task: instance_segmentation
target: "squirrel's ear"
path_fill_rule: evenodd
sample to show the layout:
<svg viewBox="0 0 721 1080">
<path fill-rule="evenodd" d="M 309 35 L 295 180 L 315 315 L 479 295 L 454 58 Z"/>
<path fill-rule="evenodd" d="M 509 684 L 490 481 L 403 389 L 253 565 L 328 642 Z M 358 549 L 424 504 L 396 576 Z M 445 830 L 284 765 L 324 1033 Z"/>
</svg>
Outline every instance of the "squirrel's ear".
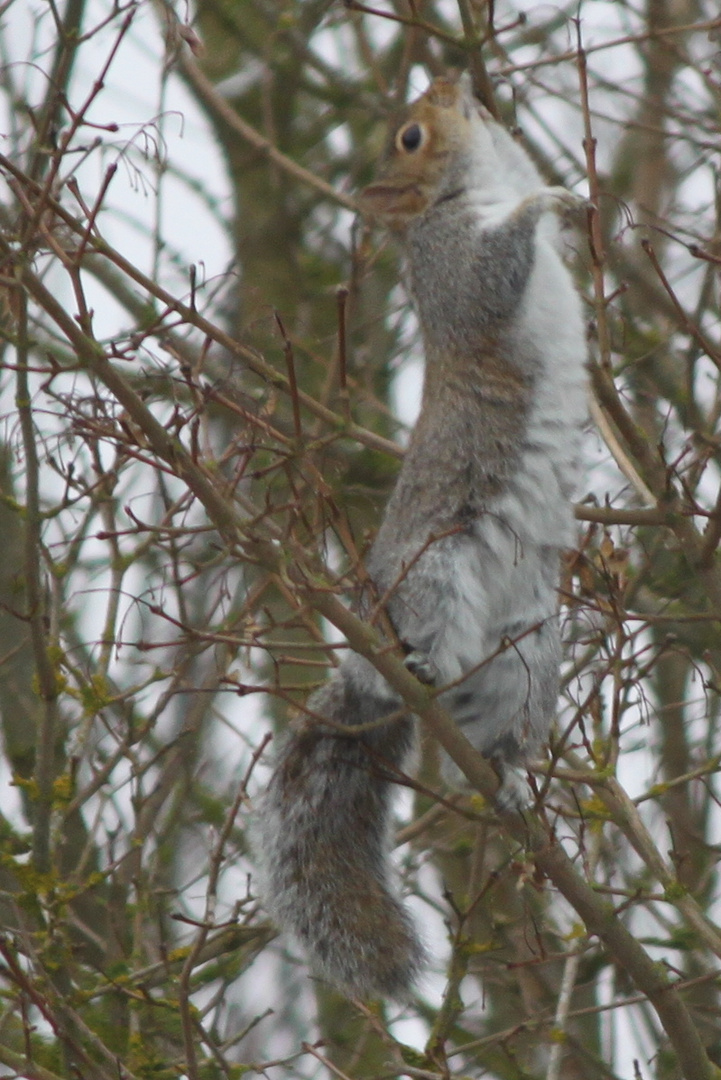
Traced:
<svg viewBox="0 0 721 1080">
<path fill-rule="evenodd" d="M 428 89 L 423 96 L 430 104 L 443 108 L 452 108 L 457 105 L 462 91 L 460 85 L 458 78 L 442 77 L 437 77 L 430 85 Z"/>
</svg>

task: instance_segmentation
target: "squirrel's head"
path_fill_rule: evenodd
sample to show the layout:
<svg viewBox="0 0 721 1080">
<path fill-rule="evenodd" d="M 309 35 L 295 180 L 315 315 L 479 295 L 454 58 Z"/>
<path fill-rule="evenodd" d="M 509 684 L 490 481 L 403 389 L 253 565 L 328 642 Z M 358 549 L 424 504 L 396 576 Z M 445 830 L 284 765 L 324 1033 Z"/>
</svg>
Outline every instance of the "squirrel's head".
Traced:
<svg viewBox="0 0 721 1080">
<path fill-rule="evenodd" d="M 487 120 L 490 116 L 473 95 L 469 80 L 462 79 L 436 78 L 424 94 L 404 110 L 391 125 L 389 136 L 376 181 L 364 189 L 358 197 L 362 213 L 379 220 L 392 231 L 403 231 L 411 221 L 461 184 L 472 152 L 473 128 L 480 118 Z"/>
</svg>

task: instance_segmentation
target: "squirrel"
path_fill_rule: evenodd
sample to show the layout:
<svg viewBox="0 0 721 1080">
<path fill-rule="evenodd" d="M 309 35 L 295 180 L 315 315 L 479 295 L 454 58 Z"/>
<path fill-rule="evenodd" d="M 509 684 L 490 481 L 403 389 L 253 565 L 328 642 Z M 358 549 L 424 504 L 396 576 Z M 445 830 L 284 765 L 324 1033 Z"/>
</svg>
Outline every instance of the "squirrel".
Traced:
<svg viewBox="0 0 721 1080">
<path fill-rule="evenodd" d="M 585 334 L 579 298 L 562 257 L 557 214 L 586 201 L 562 188 L 545 186 L 526 152 L 474 97 L 467 78 L 437 78 L 393 126 L 379 177 L 360 196 L 361 211 L 385 225 L 400 240 L 424 345 L 426 365 L 421 409 L 395 486 L 366 564 L 376 595 L 360 601 L 360 615 L 370 616 L 379 596 L 413 673 L 439 689 L 439 699 L 477 749 L 506 777 L 534 755 L 545 742 L 556 707 L 561 653 L 558 606 L 561 551 L 575 541 L 572 506 L 585 406 Z M 425 963 L 425 949 L 397 893 L 389 855 L 391 795 L 414 743 L 414 717 L 369 661 L 350 650 L 329 680 L 309 697 L 305 718 L 282 746 L 267 790 L 260 801 L 257 846 L 265 905 L 281 928 L 291 931 L 308 952 L 314 971 L 352 997 L 406 997 Z"/>
</svg>

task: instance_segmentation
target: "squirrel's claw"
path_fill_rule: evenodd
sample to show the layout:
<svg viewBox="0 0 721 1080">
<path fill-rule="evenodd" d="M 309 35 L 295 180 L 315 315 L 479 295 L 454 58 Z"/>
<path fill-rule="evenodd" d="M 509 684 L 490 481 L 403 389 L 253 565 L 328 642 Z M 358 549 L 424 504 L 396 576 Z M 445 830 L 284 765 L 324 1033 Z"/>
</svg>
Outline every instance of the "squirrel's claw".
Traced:
<svg viewBox="0 0 721 1080">
<path fill-rule="evenodd" d="M 404 662 L 409 671 L 421 682 L 427 685 L 432 686 L 436 685 L 438 678 L 438 671 L 434 663 L 428 655 L 418 650 L 414 650 L 406 656 Z"/>
</svg>

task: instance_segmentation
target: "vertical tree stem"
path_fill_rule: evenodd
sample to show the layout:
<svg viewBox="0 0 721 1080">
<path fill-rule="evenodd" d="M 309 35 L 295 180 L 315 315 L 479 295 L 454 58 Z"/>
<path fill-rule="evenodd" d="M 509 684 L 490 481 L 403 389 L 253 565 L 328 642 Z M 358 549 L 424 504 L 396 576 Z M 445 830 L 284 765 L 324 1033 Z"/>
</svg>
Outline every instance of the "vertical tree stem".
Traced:
<svg viewBox="0 0 721 1080">
<path fill-rule="evenodd" d="M 40 709 L 36 736 L 35 781 L 36 813 L 33 828 L 33 866 L 40 873 L 47 874 L 51 868 L 50 845 L 50 823 L 52 807 L 54 771 L 54 744 L 57 698 L 55 671 L 48 649 L 45 606 L 40 572 L 41 538 L 41 518 L 39 488 L 39 469 L 28 372 L 27 296 L 22 286 L 18 285 L 14 290 L 18 331 L 16 398 L 25 463 L 24 578 L 28 620 L 37 676 L 37 691 L 43 703 Z"/>
</svg>

